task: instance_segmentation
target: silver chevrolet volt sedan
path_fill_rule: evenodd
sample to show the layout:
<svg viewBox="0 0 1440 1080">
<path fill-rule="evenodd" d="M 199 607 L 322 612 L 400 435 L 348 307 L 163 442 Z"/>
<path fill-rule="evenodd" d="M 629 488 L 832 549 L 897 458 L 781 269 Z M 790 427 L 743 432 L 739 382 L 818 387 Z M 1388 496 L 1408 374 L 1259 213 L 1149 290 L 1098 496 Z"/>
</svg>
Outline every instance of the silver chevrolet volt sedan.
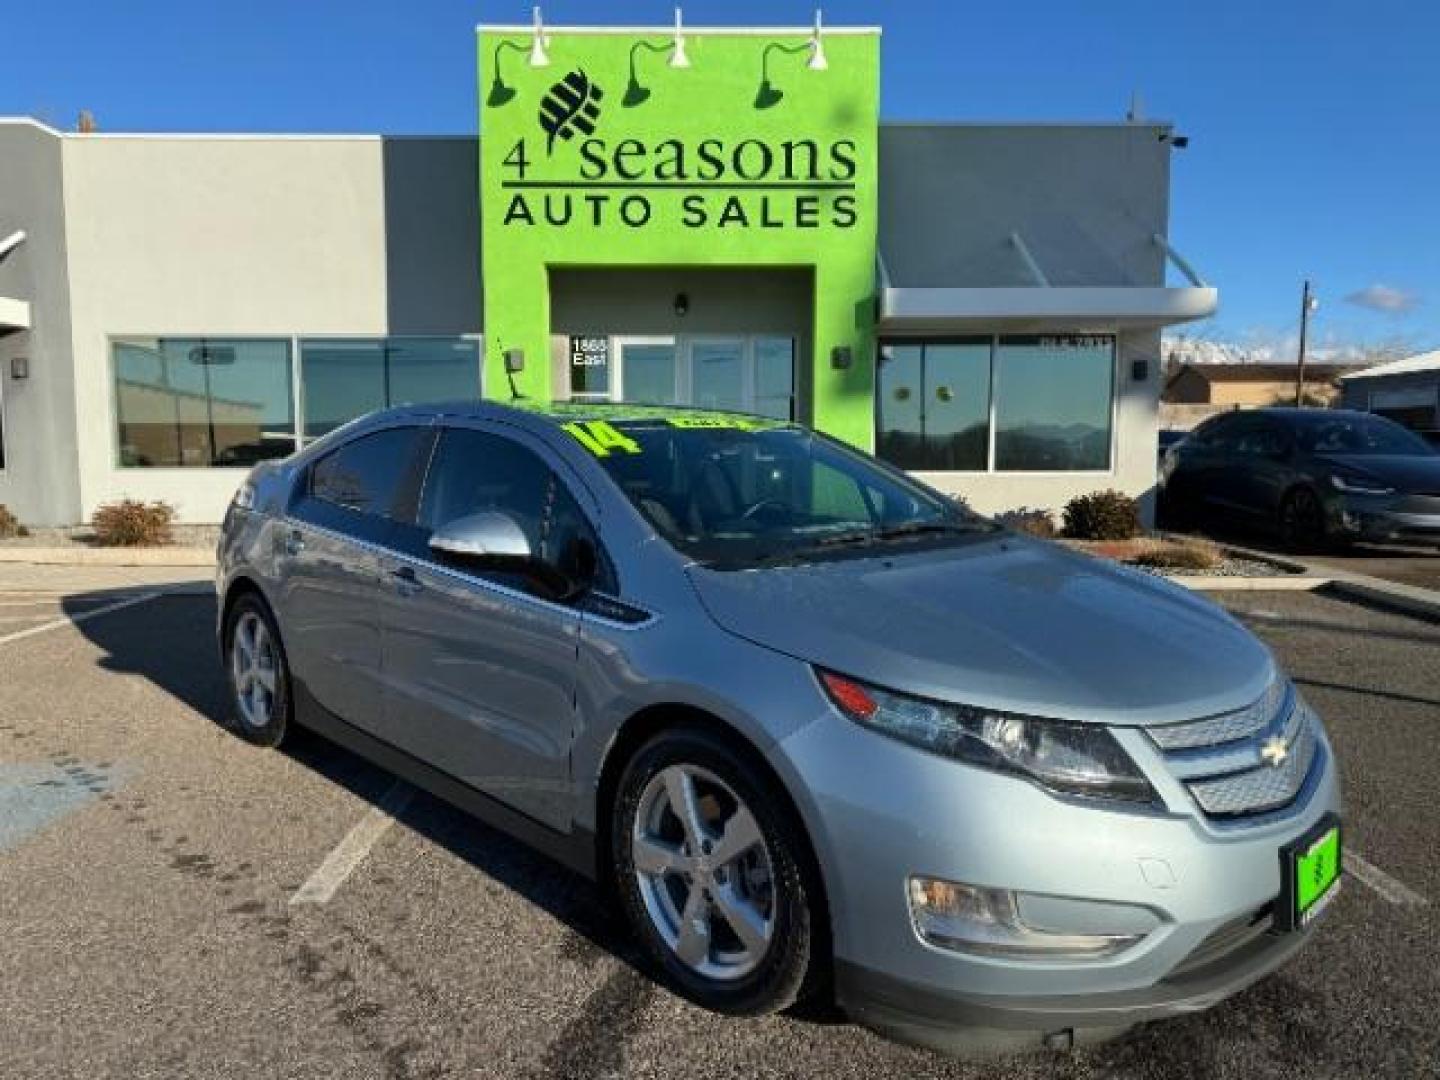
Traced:
<svg viewBox="0 0 1440 1080">
<path fill-rule="evenodd" d="M 275 746 L 294 724 L 316 730 L 605 884 L 659 973 L 684 996 L 723 1013 L 762 1014 L 817 995 L 832 996 L 853 1018 L 897 1037 L 953 1051 L 1070 1046 L 1113 1036 L 1138 1022 L 1208 1008 L 1270 972 L 1302 947 L 1340 882 L 1339 792 L 1335 762 L 1321 722 L 1259 641 L 1217 607 L 1165 582 L 1004 530 L 880 462 L 801 426 L 748 416 L 616 405 L 468 403 L 381 411 L 335 431 L 285 461 L 258 465 L 232 501 L 218 552 L 219 638 L 241 735 Z"/>
</svg>

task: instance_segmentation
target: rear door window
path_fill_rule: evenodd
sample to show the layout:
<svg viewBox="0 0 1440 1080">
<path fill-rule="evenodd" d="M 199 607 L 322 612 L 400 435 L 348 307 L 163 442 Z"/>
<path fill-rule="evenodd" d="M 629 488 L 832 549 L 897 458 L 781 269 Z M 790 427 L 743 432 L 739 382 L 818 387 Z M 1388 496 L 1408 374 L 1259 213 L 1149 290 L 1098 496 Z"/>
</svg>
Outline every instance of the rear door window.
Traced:
<svg viewBox="0 0 1440 1080">
<path fill-rule="evenodd" d="M 294 510 L 295 517 L 362 539 L 378 542 L 388 533 L 390 524 L 407 516 L 414 503 L 430 442 L 429 429 L 416 427 L 397 427 L 362 435 L 323 455 L 310 467 L 303 496 Z"/>
</svg>

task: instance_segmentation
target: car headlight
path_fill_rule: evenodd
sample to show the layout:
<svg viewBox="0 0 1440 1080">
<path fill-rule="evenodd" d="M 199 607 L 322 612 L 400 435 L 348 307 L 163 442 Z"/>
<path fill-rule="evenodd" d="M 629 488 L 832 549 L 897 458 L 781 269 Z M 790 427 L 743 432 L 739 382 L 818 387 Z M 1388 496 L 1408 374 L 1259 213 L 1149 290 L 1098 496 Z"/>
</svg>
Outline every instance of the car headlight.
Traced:
<svg viewBox="0 0 1440 1080">
<path fill-rule="evenodd" d="M 1377 481 L 1352 477 L 1347 477 L 1337 474 L 1330 474 L 1330 483 L 1337 490 L 1348 494 L 1369 495 L 1381 496 L 1394 494 L 1395 489 L 1384 485 Z"/>
<path fill-rule="evenodd" d="M 1023 776 L 1054 792 L 1137 803 L 1158 803 L 1158 796 L 1128 754 L 1105 727 L 1036 717 L 929 700 L 885 690 L 821 669 L 818 678 L 833 703 L 849 718 L 876 731 L 912 745 L 972 765 Z"/>
</svg>

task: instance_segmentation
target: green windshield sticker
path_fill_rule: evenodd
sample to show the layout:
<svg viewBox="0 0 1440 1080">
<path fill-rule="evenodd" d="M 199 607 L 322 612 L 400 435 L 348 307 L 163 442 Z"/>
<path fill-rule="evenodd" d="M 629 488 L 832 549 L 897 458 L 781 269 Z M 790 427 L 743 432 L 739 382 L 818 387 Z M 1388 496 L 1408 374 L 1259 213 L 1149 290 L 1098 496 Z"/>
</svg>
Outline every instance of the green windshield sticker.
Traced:
<svg viewBox="0 0 1440 1080">
<path fill-rule="evenodd" d="M 665 420 L 670 426 L 683 429 L 725 429 L 758 430 L 778 425 L 763 420 L 718 416 L 686 416 L 682 417 L 670 417 Z"/>
<path fill-rule="evenodd" d="M 630 454 L 640 454 L 642 450 L 638 442 L 625 436 L 611 424 L 605 421 L 596 420 L 585 422 L 572 422 L 563 425 L 563 429 L 571 435 L 596 457 L 608 457 L 614 449 Z"/>
</svg>

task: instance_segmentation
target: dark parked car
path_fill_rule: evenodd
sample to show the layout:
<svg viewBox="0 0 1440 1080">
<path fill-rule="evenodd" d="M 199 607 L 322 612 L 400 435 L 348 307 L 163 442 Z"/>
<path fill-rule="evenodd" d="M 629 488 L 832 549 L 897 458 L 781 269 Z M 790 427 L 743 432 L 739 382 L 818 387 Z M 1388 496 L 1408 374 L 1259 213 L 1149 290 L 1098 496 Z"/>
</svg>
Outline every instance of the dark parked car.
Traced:
<svg viewBox="0 0 1440 1080">
<path fill-rule="evenodd" d="M 1289 544 L 1301 550 L 1337 540 L 1423 539 L 1440 542 L 1440 454 L 1415 434 L 1382 417 L 1358 411 L 1280 408 L 1230 413 L 1209 419 L 1169 451 L 1161 467 L 1161 511 L 1167 521 L 1179 525 L 1217 523 L 1220 518 L 1272 528 Z"/>
</svg>

